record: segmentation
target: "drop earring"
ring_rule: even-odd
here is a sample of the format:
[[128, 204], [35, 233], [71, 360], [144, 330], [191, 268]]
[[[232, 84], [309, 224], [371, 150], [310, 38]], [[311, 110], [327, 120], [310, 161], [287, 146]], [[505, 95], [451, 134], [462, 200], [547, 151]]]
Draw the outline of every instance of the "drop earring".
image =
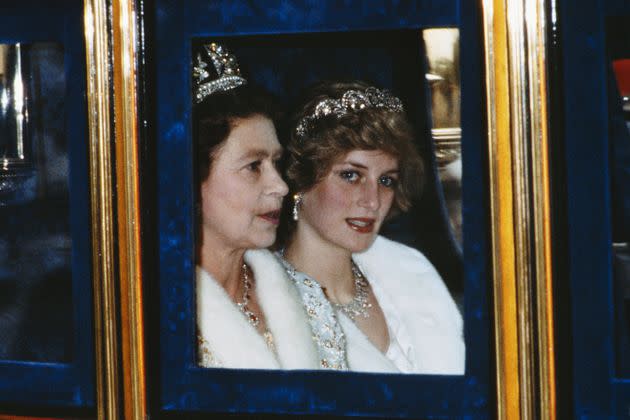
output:
[[298, 221], [299, 217], [299, 208], [302, 202], [303, 198], [303, 194], [301, 193], [295, 193], [293, 197], [294, 202], [293, 211], [292, 210], [293, 215], [293, 219], [294, 221]]

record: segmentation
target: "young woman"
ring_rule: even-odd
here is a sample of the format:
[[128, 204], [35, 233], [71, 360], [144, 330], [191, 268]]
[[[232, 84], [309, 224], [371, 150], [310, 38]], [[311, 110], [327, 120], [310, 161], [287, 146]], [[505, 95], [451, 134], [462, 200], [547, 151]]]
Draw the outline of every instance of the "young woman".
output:
[[419, 251], [378, 236], [382, 223], [395, 212], [407, 210], [422, 178], [422, 162], [412, 143], [413, 134], [404, 114], [401, 101], [387, 92], [360, 82], [346, 83], [323, 83], [313, 88], [297, 111], [289, 144], [286, 178], [293, 198], [292, 219], [287, 226], [280, 253], [288, 273], [300, 291], [322, 358], [330, 368], [363, 371], [445, 374], [463, 374], [465, 352], [462, 334], [462, 319], [454, 302], [439, 275], [429, 261]]
[[193, 114], [197, 159], [198, 202], [197, 275], [196, 282], [198, 341], [198, 362], [203, 367], [277, 369], [313, 369], [319, 367], [318, 355], [301, 301], [280, 263], [266, 248], [275, 241], [282, 201], [289, 190], [275, 167], [283, 152], [274, 127], [274, 106], [268, 94], [249, 85], [241, 76], [235, 59], [221, 45], [213, 44], [204, 45], [196, 58], [194, 69], [194, 104]]

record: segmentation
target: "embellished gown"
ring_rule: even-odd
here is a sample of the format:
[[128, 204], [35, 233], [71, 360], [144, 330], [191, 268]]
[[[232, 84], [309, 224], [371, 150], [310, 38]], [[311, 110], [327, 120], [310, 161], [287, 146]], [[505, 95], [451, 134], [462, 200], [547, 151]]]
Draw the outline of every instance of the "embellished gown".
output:
[[285, 268], [297, 287], [308, 314], [310, 324], [317, 341], [321, 359], [326, 360], [329, 368], [344, 370], [376, 372], [438, 374], [463, 374], [465, 365], [465, 346], [463, 338], [463, 322], [458, 309], [440, 276], [430, 262], [417, 250], [379, 236], [368, 250], [353, 255], [353, 259], [371, 286], [374, 294], [385, 316], [390, 338], [388, 350], [384, 353], [377, 349], [351, 319], [330, 304], [316, 280], [296, 270], [283, 260]]

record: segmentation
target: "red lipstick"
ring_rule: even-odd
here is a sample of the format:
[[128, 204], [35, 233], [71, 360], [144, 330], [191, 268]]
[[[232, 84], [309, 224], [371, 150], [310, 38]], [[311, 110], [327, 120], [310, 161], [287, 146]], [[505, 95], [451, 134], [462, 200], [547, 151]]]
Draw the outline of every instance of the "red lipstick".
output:
[[346, 223], [354, 230], [360, 233], [369, 233], [373, 232], [375, 224], [375, 218], [347, 218]]

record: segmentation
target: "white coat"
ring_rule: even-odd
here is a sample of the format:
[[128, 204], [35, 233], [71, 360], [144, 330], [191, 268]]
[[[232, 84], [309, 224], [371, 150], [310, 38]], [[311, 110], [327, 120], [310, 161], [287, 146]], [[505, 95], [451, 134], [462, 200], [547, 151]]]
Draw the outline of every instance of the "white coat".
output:
[[[465, 349], [462, 318], [456, 305], [443, 281], [433, 266], [424, 255], [412, 248], [379, 236], [370, 248], [363, 252], [352, 256], [366, 278], [372, 285], [377, 299], [376, 289], [386, 294], [409, 335], [416, 367], [413, 373], [432, 374], [464, 374], [465, 364]], [[390, 360], [374, 346], [349, 318], [340, 313], [339, 319], [346, 336], [347, 355], [350, 371], [397, 372]]]
[[255, 276], [255, 291], [259, 305], [265, 317], [267, 327], [272, 334], [276, 353], [270, 349], [265, 340], [249, 322], [223, 289], [205, 270], [197, 267], [196, 289], [197, 303], [197, 320], [199, 344], [198, 348], [200, 365], [207, 367], [216, 367], [254, 369], [319, 369], [319, 360], [317, 351], [303, 306], [295, 288], [279, 261], [267, 250], [247, 250], [244, 257]]

